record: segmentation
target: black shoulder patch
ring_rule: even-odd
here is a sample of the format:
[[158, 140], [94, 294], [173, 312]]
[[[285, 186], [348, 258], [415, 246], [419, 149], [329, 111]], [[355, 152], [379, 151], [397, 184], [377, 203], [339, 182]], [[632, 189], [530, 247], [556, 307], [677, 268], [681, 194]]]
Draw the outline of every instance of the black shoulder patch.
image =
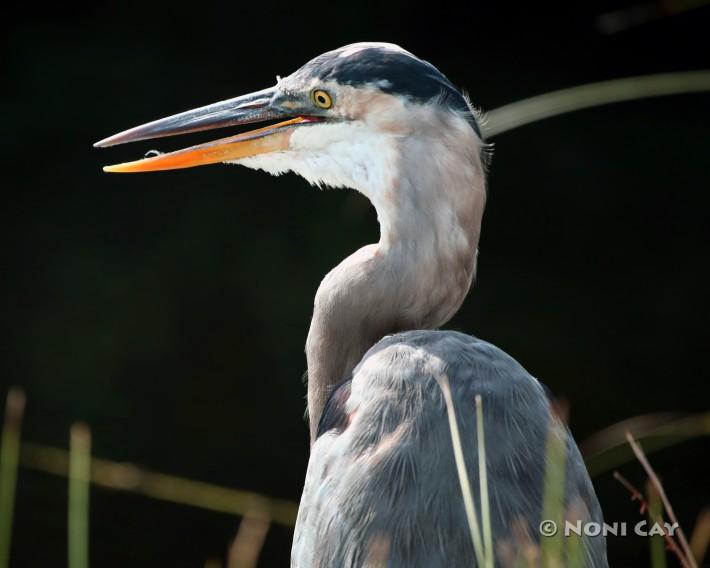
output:
[[341, 431], [345, 429], [349, 422], [349, 417], [346, 411], [346, 405], [351, 393], [351, 384], [352, 380], [347, 380], [336, 388], [331, 395], [326, 404], [317, 429], [316, 439], [325, 433], [333, 429]]

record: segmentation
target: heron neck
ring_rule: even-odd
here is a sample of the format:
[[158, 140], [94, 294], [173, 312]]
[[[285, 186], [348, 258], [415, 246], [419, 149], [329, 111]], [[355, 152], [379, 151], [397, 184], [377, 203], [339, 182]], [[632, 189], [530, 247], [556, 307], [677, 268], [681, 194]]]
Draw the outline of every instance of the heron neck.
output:
[[478, 143], [452, 151], [446, 140], [434, 140], [423, 153], [405, 140], [398, 150], [398, 171], [388, 186], [370, 188], [366, 193], [376, 208], [381, 232], [378, 244], [366, 246], [344, 260], [325, 277], [316, 294], [313, 317], [306, 347], [308, 363], [308, 401], [311, 437], [313, 443], [325, 404], [336, 386], [347, 379], [368, 349], [385, 335], [412, 329], [434, 329], [446, 323], [456, 312], [465, 298], [474, 277], [481, 219], [485, 202], [485, 182]]

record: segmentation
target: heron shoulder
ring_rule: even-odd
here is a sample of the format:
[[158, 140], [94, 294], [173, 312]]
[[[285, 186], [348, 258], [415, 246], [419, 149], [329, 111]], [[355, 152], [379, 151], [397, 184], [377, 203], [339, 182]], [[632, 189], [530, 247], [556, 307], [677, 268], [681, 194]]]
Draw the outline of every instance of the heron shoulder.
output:
[[[431, 401], [441, 411], [445, 410], [436, 379], [444, 374], [450, 379], [454, 400], [480, 394], [485, 398], [491, 397], [500, 398], [514, 397], [519, 405], [548, 404], [548, 399], [543, 386], [514, 359], [495, 346], [476, 337], [453, 331], [415, 330], [386, 336], [372, 347], [353, 371], [351, 378], [340, 385], [334, 390], [325, 408], [318, 435], [334, 428], [339, 429], [350, 422], [343, 415], [354, 413], [362, 403], [378, 404], [377, 390], [383, 389], [397, 391], [403, 396], [408, 392], [414, 392], [426, 385], [436, 394]], [[391, 399], [385, 398], [378, 402], [383, 405], [391, 403]]]
[[[467, 468], [472, 486], [479, 486], [475, 396], [482, 395], [492, 526], [497, 543], [513, 538], [512, 527], [518, 522], [526, 523], [533, 539], [540, 521], [546, 462], [546, 443], [550, 430], [567, 442], [567, 471], [563, 507], [581, 519], [601, 521], [601, 513], [587, 473], [570, 432], [551, 414], [549, 401], [542, 385], [511, 357], [490, 343], [454, 331], [409, 331], [385, 337], [368, 351], [349, 379], [333, 392], [323, 414], [309, 464], [292, 551], [292, 566], [346, 566], [367, 565], [373, 548], [384, 537], [390, 566], [475, 566], [453, 453], [445, 403], [437, 377], [446, 375], [451, 390]], [[602, 538], [584, 542], [589, 566], [606, 566], [605, 543]]]

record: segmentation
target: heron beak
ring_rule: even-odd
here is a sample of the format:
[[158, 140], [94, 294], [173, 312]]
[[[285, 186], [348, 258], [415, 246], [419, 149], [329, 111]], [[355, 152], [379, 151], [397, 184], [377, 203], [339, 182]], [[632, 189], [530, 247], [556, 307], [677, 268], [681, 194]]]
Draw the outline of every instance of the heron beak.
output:
[[[127, 173], [179, 169], [240, 159], [261, 154], [287, 150], [294, 126], [316, 120], [306, 117], [298, 117], [262, 128], [184, 149], [135, 161], [104, 167], [105, 172]], [[97, 142], [94, 147], [106, 147], [131, 142], [257, 122], [284, 117], [282, 112], [273, 110], [270, 104], [276, 88], [271, 88], [251, 94], [220, 102], [142, 125], [125, 131]]]

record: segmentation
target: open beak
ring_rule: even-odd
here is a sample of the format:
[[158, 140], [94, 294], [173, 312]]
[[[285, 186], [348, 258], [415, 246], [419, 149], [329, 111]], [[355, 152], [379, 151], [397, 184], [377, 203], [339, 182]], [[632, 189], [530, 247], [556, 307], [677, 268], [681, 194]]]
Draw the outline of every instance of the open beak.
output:
[[[298, 117], [266, 127], [184, 149], [135, 161], [104, 167], [103, 171], [126, 173], [178, 169], [235, 160], [260, 154], [288, 150], [292, 130], [296, 125], [319, 120], [311, 117]], [[284, 113], [271, 108], [271, 101], [275, 91], [274, 87], [258, 92], [213, 104], [145, 124], [125, 131], [97, 142], [94, 147], [106, 147], [131, 142], [264, 121], [284, 117]]]

